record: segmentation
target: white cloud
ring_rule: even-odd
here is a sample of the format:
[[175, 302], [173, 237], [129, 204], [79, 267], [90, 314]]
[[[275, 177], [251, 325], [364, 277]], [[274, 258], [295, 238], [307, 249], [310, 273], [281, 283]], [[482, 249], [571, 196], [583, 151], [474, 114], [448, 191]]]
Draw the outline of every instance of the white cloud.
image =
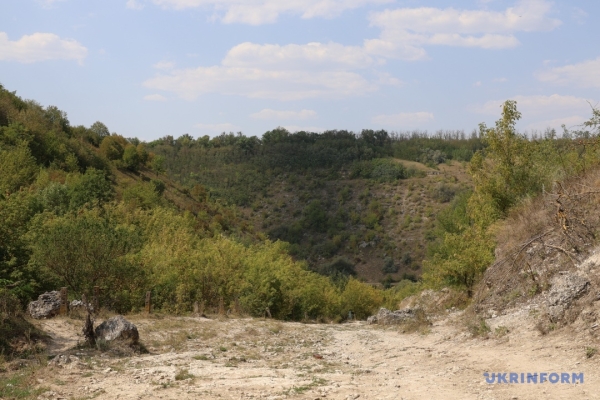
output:
[[262, 45], [246, 42], [233, 47], [228, 53], [222, 63], [226, 67], [258, 67], [272, 69], [282, 69], [299, 68], [303, 69], [324, 67], [329, 68], [365, 68], [384, 61], [374, 59], [362, 47], [354, 46], [345, 46], [341, 44], [332, 42], [326, 43], [312, 42], [304, 45], [290, 44], [284, 46], [269, 44]]
[[382, 115], [375, 116], [371, 119], [372, 123], [385, 127], [403, 128], [416, 127], [420, 125], [434, 120], [434, 115], [430, 112], [415, 112], [413, 113], [402, 113]]
[[304, 109], [300, 111], [288, 111], [268, 109], [264, 109], [256, 113], [251, 114], [250, 116], [255, 119], [268, 120], [303, 120], [312, 118], [316, 117], [317, 113], [313, 110], [308, 110]]
[[167, 99], [167, 98], [159, 94], [151, 94], [143, 97], [144, 100], [151, 101], [166, 101]]
[[[595, 101], [573, 96], [554, 94], [549, 96], [539, 95], [532, 95], [528, 96], [520, 95], [510, 98], [517, 102], [517, 109], [522, 113], [522, 121], [520, 121], [519, 126], [527, 130], [535, 130], [542, 131], [548, 128], [552, 128], [560, 130], [562, 123], [571, 128], [580, 124], [588, 119], [591, 114], [591, 105], [595, 105]], [[501, 114], [501, 107], [505, 100], [493, 100], [480, 105], [472, 105], [468, 109], [473, 112], [493, 116], [497, 119]]]
[[41, 61], [57, 59], [77, 60], [81, 65], [89, 50], [78, 42], [72, 39], [62, 39], [57, 35], [49, 33], [36, 33], [29, 35], [25, 35], [16, 41], [10, 41], [6, 32], [0, 32], [0, 61], [15, 61], [23, 63], [32, 63]]
[[571, 16], [573, 20], [577, 23], [581, 25], [585, 24], [589, 16], [589, 14], [584, 10], [578, 7], [574, 7], [572, 10]]
[[40, 2], [44, 8], [49, 8], [53, 6], [56, 3], [61, 2], [66, 0], [38, 0], [39, 4]]
[[165, 70], [167, 71], [172, 69], [175, 67], [175, 63], [167, 61], [161, 61], [153, 65], [154, 68], [160, 70]]
[[504, 77], [500, 77], [502, 78], [494, 78], [493, 81], [495, 83], [503, 83], [508, 82], [508, 79]]
[[332, 18], [347, 10], [355, 9], [370, 4], [383, 4], [393, 2], [393, 0], [150, 0], [155, 4], [165, 8], [169, 8], [179, 10], [202, 7], [211, 9], [215, 11], [215, 18], [225, 23], [241, 23], [257, 25], [276, 22], [280, 15], [285, 14], [299, 15], [306, 19], [318, 17]]
[[140, 10], [144, 8], [144, 5], [140, 2], [137, 0], [128, 0], [126, 4], [126, 7], [129, 9]]
[[195, 125], [195, 127], [203, 131], [209, 131], [218, 133], [227, 132], [233, 132], [240, 131], [241, 128], [238, 126], [230, 123], [226, 123], [208, 124], [200, 123]]
[[168, 75], [159, 75], [144, 82], [143, 85], [148, 88], [173, 92], [185, 99], [192, 100], [200, 95], [208, 93], [218, 93], [232, 95], [239, 95], [252, 98], [273, 99], [286, 101], [320, 97], [335, 98], [360, 95], [375, 90], [376, 86], [358, 74], [347, 71], [334, 71], [272, 70], [268, 70], [257, 68], [232, 68], [220, 66], [200, 67], [193, 69], [174, 70]]
[[526, 125], [524, 129], [531, 131], [535, 130], [538, 131], [543, 131], [548, 128], [552, 128], [556, 129], [558, 134], [562, 132], [561, 128], [563, 124], [569, 129], [573, 129], [578, 127], [584, 122], [590, 118], [587, 118], [579, 115], [570, 116], [561, 118], [548, 119], [534, 122]]
[[547, 70], [536, 73], [536, 76], [540, 81], [567, 85], [575, 85], [585, 87], [600, 87], [600, 56], [594, 60], [590, 60], [575, 64], [552, 68]]
[[[539, 95], [529, 95], [531, 96], [517, 95], [510, 98], [516, 101], [518, 110], [522, 113], [523, 117], [527, 118], [543, 116], [569, 116], [575, 113], [584, 115], [590, 111], [590, 105], [586, 99], [573, 96], [554, 94], [549, 96]], [[501, 107], [505, 100], [494, 100], [486, 102], [482, 105], [473, 105], [469, 107], [469, 110], [477, 113], [500, 116], [501, 111]]]
[[369, 16], [371, 25], [382, 29], [380, 38], [367, 42], [372, 54], [386, 54], [409, 60], [421, 59], [425, 57], [423, 46], [434, 45], [473, 47], [488, 49], [497, 49], [512, 48], [521, 44], [514, 35], [518, 32], [549, 31], [559, 26], [561, 21], [548, 16], [551, 10], [551, 3], [544, 0], [521, 0], [513, 7], [509, 7], [504, 11], [443, 9], [427, 7], [413, 8], [404, 8], [373, 13]]

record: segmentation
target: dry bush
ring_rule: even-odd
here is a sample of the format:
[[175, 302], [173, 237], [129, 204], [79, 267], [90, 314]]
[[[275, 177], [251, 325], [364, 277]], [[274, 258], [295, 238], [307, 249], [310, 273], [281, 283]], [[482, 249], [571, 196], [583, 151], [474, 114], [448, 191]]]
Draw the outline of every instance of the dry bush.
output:
[[572, 270], [587, 257], [597, 242], [597, 228], [600, 224], [600, 209], [598, 205], [600, 198], [600, 171], [596, 170], [583, 177], [574, 179], [567, 183], [556, 183], [551, 191], [524, 202], [497, 229], [498, 245], [496, 251], [496, 262], [487, 269], [475, 293], [475, 310], [480, 311], [492, 308], [500, 310], [526, 300], [548, 289], [550, 280], [558, 271]]

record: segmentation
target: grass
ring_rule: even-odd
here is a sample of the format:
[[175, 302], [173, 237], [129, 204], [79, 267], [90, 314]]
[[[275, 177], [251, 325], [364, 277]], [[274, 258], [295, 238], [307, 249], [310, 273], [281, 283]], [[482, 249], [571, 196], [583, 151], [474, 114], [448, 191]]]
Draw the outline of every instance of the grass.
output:
[[180, 381], [194, 378], [194, 375], [190, 373], [189, 372], [187, 369], [181, 369], [179, 370], [178, 370], [175, 376], [175, 380], [178, 381]]
[[0, 399], [24, 399], [35, 398], [46, 390], [45, 388], [32, 389], [32, 383], [36, 370], [36, 369], [32, 367], [9, 374], [0, 375]]
[[586, 357], [587, 359], [591, 358], [598, 353], [598, 349], [594, 347], [586, 347], [585, 351]]

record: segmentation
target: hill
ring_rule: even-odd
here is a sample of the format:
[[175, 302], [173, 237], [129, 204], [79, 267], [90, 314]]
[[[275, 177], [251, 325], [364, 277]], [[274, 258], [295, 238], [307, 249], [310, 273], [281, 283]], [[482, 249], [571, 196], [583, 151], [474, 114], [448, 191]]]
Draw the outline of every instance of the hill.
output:
[[236, 205], [258, 233], [262, 232], [272, 240], [280, 240], [290, 243], [290, 252], [296, 259], [307, 261], [311, 269], [330, 276], [353, 275], [372, 283], [382, 283], [387, 286], [402, 279], [416, 280], [421, 274], [422, 261], [426, 254], [427, 243], [434, 239], [436, 215], [459, 193], [469, 190], [472, 185], [464, 164], [483, 145], [476, 136], [466, 139], [463, 132], [440, 132], [434, 137], [421, 132], [402, 134], [365, 130], [358, 134], [345, 131], [330, 131], [320, 134], [308, 132], [291, 133], [282, 128], [265, 133], [261, 139], [240, 135], [226, 134], [210, 139], [206, 137], [195, 139], [187, 135], [177, 138], [167, 137], [147, 144], [148, 148], [164, 158], [164, 166], [168, 176], [186, 186], [192, 192], [206, 193], [212, 198], [226, 204]]

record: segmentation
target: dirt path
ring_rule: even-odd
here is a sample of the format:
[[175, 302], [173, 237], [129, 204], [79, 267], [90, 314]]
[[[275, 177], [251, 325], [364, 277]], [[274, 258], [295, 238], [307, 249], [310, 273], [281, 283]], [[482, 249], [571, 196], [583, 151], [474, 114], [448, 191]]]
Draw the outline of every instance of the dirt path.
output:
[[[286, 398], [311, 399], [600, 399], [600, 383], [597, 356], [587, 359], [585, 348], [590, 345], [586, 333], [562, 330], [541, 337], [524, 315], [500, 317], [489, 322], [492, 327], [505, 326], [511, 331], [505, 336], [489, 339], [474, 339], [455, 324], [459, 313], [434, 323], [428, 334], [401, 334], [397, 327], [378, 327], [362, 323], [334, 325], [287, 323], [248, 319], [215, 320], [171, 317], [148, 319], [131, 316], [151, 354], [117, 357], [104, 355], [92, 357], [75, 353], [66, 363], [48, 366], [37, 382], [48, 391], [39, 398], [158, 399], [281, 399]], [[487, 372], [569, 372], [584, 373], [584, 384], [486, 384], [483, 374]], [[76, 341], [79, 327], [70, 320], [45, 321], [45, 326], [62, 345]]]

